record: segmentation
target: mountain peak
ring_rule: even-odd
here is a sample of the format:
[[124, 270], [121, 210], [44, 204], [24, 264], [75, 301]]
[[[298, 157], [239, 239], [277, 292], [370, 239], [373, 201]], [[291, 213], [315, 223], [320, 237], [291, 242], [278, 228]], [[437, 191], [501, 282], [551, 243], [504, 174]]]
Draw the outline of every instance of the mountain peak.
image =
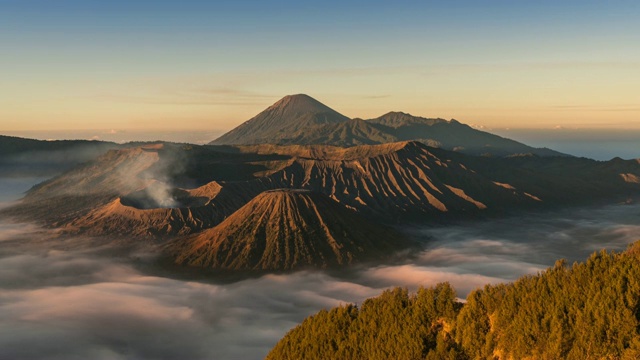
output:
[[284, 145], [293, 144], [301, 145], [320, 144], [339, 146], [349, 146], [386, 143], [409, 140], [417, 140], [434, 147], [459, 151], [474, 155], [485, 155], [504, 156], [523, 153], [531, 153], [543, 156], [565, 156], [565, 154], [543, 149], [536, 149], [518, 142], [472, 128], [453, 119], [447, 120], [440, 118], [426, 118], [399, 111], [393, 111], [376, 118], [363, 121], [348, 118], [306, 94], [295, 94], [285, 96], [251, 119], [211, 142], [210, 145], [241, 145], [274, 144]]
[[339, 124], [350, 119], [309, 96], [304, 94], [287, 95], [254, 117], [210, 143], [218, 145], [225, 144], [250, 144], [273, 143], [286, 143], [307, 133], [310, 129], [327, 124]]
[[182, 239], [172, 243], [166, 249], [176, 257], [176, 263], [210, 268], [244, 270], [288, 270], [309, 267], [323, 268], [347, 265], [373, 258], [384, 258], [396, 249], [408, 244], [406, 239], [392, 230], [364, 219], [358, 214], [325, 195], [301, 189], [278, 189], [263, 192], [215, 227], [186, 240]]
[[296, 94], [286, 95], [277, 102], [276, 103], [287, 101], [305, 101], [318, 102], [317, 100], [307, 94], [299, 93], [300, 94]]
[[289, 113], [314, 113], [335, 112], [334, 110], [308, 95], [304, 94], [295, 94], [293, 95], [287, 95], [272, 105], [266, 110], [280, 110]]

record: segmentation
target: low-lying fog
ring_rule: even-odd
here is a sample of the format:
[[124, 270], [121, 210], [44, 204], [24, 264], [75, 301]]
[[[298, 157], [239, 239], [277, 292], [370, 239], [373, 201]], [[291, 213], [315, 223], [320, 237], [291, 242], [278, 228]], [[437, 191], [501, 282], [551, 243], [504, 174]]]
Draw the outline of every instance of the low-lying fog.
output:
[[[271, 275], [225, 284], [178, 280], [149, 275], [141, 272], [125, 258], [101, 255], [105, 251], [83, 250], [64, 250], [64, 246], [47, 247], [42, 243], [28, 241], [43, 235], [32, 225], [1, 223], [0, 228], [0, 347], [4, 359], [260, 359], [292, 327], [310, 314], [342, 303], [361, 302], [390, 286], [406, 286], [413, 290], [420, 285], [430, 286], [442, 281], [450, 281], [463, 299], [470, 290], [486, 284], [512, 280], [524, 274], [531, 274], [553, 265], [556, 259], [581, 260], [600, 248], [623, 250], [628, 243], [640, 238], [640, 205], [617, 205], [595, 209], [572, 209], [549, 214], [538, 214], [417, 231], [429, 248], [408, 264], [379, 266], [355, 271], [340, 277], [320, 272], [300, 272], [288, 275]], [[29, 186], [27, 181], [0, 179], [0, 207], [19, 197]]]

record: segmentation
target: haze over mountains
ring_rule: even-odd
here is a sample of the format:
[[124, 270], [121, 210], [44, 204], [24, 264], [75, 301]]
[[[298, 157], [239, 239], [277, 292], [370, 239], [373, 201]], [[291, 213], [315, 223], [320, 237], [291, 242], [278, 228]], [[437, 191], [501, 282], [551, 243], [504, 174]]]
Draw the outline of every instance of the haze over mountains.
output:
[[472, 128], [455, 120], [433, 119], [423, 118], [400, 112], [390, 112], [377, 118], [368, 120], [350, 119], [305, 94], [286, 96], [254, 117], [210, 143], [216, 145], [289, 144], [309, 145], [316, 144], [343, 146], [369, 145], [412, 140], [420, 141], [430, 146], [476, 155], [506, 156], [520, 154], [533, 154], [541, 156], [565, 156], [567, 155], [545, 148], [534, 148], [518, 142]]
[[93, 159], [110, 149], [116, 149], [118, 145], [111, 142], [80, 140], [69, 140], [47, 141], [0, 135], [0, 169], [6, 174], [13, 176], [42, 176], [51, 175], [71, 168], [77, 165]]

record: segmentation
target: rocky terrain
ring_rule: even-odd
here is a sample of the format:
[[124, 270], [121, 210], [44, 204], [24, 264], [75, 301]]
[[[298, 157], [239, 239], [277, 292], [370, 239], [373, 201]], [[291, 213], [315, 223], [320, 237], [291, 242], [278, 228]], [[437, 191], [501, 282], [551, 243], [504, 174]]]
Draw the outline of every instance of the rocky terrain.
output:
[[388, 226], [431, 223], [494, 214], [508, 214], [514, 211], [593, 203], [597, 201], [617, 202], [636, 197], [640, 188], [640, 164], [636, 161], [614, 160], [602, 162], [581, 158], [524, 156], [500, 158], [470, 156], [432, 147], [414, 141], [350, 147], [315, 145], [196, 146], [159, 143], [114, 150], [34, 187], [19, 204], [2, 210], [1, 215], [38, 222], [68, 234], [81, 234], [102, 237], [119, 237], [133, 243], [140, 240], [174, 244], [165, 247], [177, 263], [223, 269], [290, 269], [308, 266], [327, 267], [344, 265], [401, 250], [408, 244]]
[[216, 226], [189, 237], [170, 243], [168, 249], [179, 264], [235, 270], [288, 270], [308, 267], [319, 268], [335, 267], [373, 259], [380, 259], [407, 245], [408, 241], [393, 230], [366, 220], [355, 211], [348, 209], [326, 195], [306, 190], [286, 189], [264, 191]]

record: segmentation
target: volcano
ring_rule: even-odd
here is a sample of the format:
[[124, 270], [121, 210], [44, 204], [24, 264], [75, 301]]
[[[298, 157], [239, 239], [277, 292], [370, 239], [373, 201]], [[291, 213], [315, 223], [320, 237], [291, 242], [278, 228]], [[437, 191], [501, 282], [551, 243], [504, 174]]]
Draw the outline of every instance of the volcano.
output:
[[212, 142], [212, 145], [256, 144], [271, 143], [286, 143], [291, 141], [284, 141], [293, 138], [304, 138], [307, 131], [313, 128], [330, 124], [340, 124], [350, 119], [307, 95], [299, 94], [286, 96], [251, 119]]
[[201, 267], [234, 270], [290, 270], [310, 267], [323, 268], [342, 266], [368, 260], [387, 258], [396, 249], [405, 247], [409, 243], [393, 230], [367, 221], [354, 211], [347, 208], [325, 195], [305, 190], [289, 189], [277, 189], [263, 192], [218, 225], [194, 236], [172, 242], [167, 248], [178, 264]]
[[210, 145], [245, 145], [268, 144], [293, 145], [328, 145], [346, 147], [390, 143], [402, 141], [420, 141], [430, 146], [472, 155], [495, 156], [501, 157], [519, 154], [531, 154], [541, 156], [568, 156], [550, 149], [531, 147], [513, 140], [475, 129], [456, 120], [425, 118], [401, 112], [390, 112], [377, 118], [368, 120], [350, 119], [307, 95], [299, 94], [286, 96], [254, 117], [210, 143]]

